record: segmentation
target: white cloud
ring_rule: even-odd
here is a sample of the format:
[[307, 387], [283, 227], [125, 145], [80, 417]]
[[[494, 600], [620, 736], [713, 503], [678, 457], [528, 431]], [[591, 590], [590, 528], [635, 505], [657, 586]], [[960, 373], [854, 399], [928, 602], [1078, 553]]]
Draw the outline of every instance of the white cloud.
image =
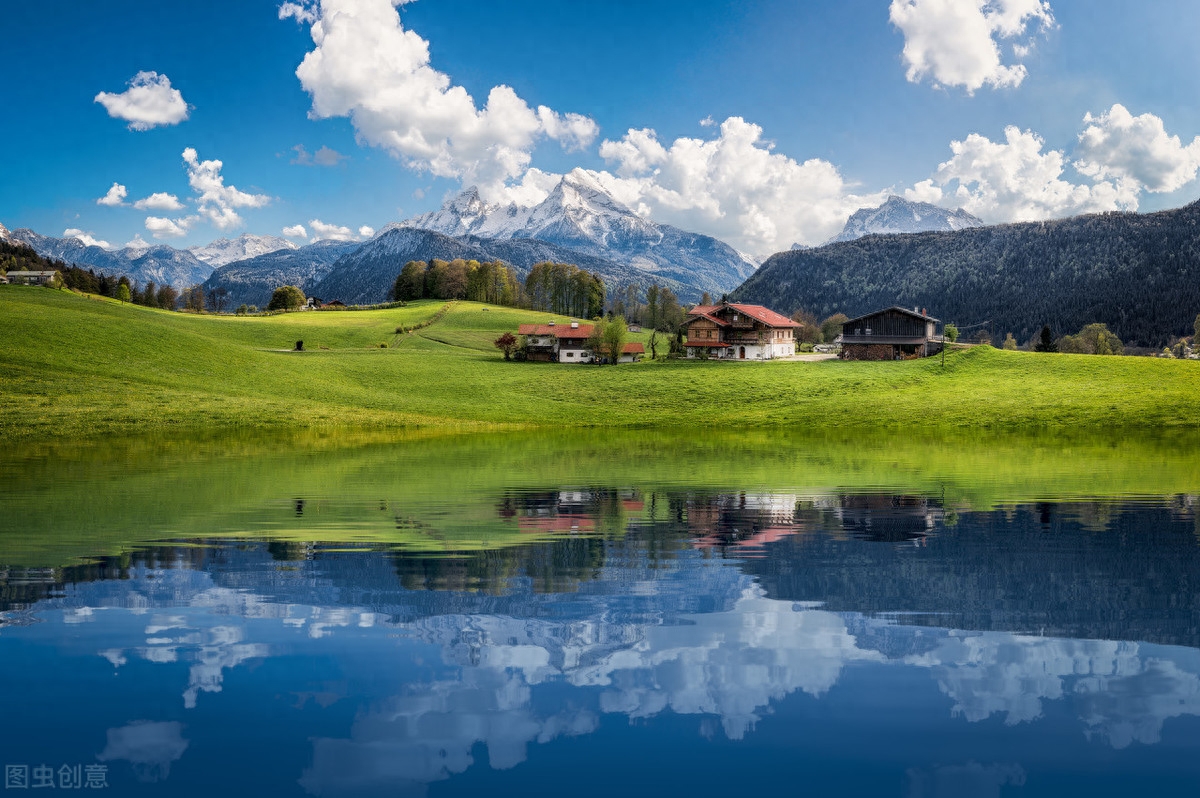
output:
[[116, 182], [115, 181], [106, 194], [102, 197], [96, 200], [96, 204], [112, 207], [122, 206], [128, 194], [126, 187]]
[[107, 241], [96, 239], [92, 233], [75, 228], [69, 228], [63, 231], [63, 238], [75, 238], [79, 240], [87, 246], [96, 246], [105, 249], [113, 249], [112, 245]]
[[374, 228], [364, 225], [359, 228], [358, 232], [360, 237], [365, 238], [363, 239], [372, 237], [375, 233]]
[[95, 96], [94, 101], [103, 104], [110, 116], [128, 121], [130, 130], [147, 130], [160, 125], [173, 125], [187, 119], [189, 109], [179, 90], [173, 88], [167, 76], [151, 71], [141, 71], [129, 83], [129, 88], [123, 93], [101, 92]]
[[293, 226], [284, 227], [281, 232], [285, 237], [306, 239], [308, 238], [308, 234], [305, 228], [301, 223]]
[[291, 148], [298, 154], [291, 160], [292, 164], [308, 166], [335, 166], [348, 157], [327, 146], [322, 146], [314, 153], [309, 153], [301, 143]]
[[1080, 135], [1074, 165], [1082, 174], [1099, 179], [1108, 179], [1154, 192], [1174, 191], [1193, 181], [1200, 166], [1200, 135], [1187, 145], [1182, 144], [1180, 138], [1166, 133], [1162, 119], [1149, 113], [1134, 117], [1123, 105], [1115, 104], [1108, 111], [1098, 116], [1088, 114], [1084, 117], [1085, 129]]
[[1033, 132], [1010, 126], [1005, 129], [1005, 142], [994, 142], [979, 134], [969, 134], [965, 140], [951, 142], [953, 157], [939, 166], [931, 181], [923, 181], [907, 193], [933, 196], [935, 185], [942, 190], [945, 199], [990, 223], [1037, 220], [1090, 212], [1136, 209], [1138, 204], [1136, 188], [1127, 183], [1099, 181], [1089, 185], [1071, 183], [1062, 177], [1067, 158], [1062, 150], [1042, 151], [1044, 141]]
[[140, 234], [135, 234], [134, 238], [124, 244], [124, 248], [135, 250], [144, 250], [149, 249], [152, 245], [143, 239]]
[[314, 24], [319, 18], [319, 14], [315, 2], [292, 2], [288, 0], [281, 5], [279, 9], [279, 19], [295, 18], [298, 21], [305, 24]]
[[312, 232], [313, 241], [325, 239], [343, 241], [353, 241], [358, 239], [349, 227], [325, 223], [317, 219], [311, 219], [309, 222], [309, 228]]
[[232, 185], [226, 186], [221, 171], [223, 164], [220, 160], [199, 161], [195, 148], [185, 148], [182, 156], [187, 167], [189, 183], [196, 195], [200, 213], [222, 231], [242, 225], [244, 220], [236, 213], [235, 208], [257, 208], [265, 206], [269, 201], [269, 196], [251, 194], [241, 191]]
[[547, 136], [560, 143], [567, 152], [581, 151], [589, 147], [599, 133], [599, 126], [591, 118], [575, 113], [559, 114], [545, 106], [539, 106], [537, 110], [538, 117]]
[[570, 149], [587, 146], [597, 134], [595, 123], [577, 114], [560, 115], [542, 106], [536, 112], [508, 86], [494, 86], [481, 110], [464, 87], [452, 85], [449, 77], [431, 67], [428, 42], [403, 26], [395, 6], [404, 0], [323, 0], [319, 3], [290, 1], [280, 8], [280, 16], [310, 24], [314, 47], [295, 72], [312, 99], [311, 118], [349, 117], [362, 141], [390, 152], [413, 168], [479, 185], [482, 191], [494, 195], [506, 181], [522, 176], [530, 164], [531, 151], [540, 137], [549, 135]]
[[[969, 94], [986, 85], [998, 88], [1019, 86], [1028, 73], [1023, 63], [1004, 64], [999, 39], [1017, 39], [1024, 36], [1035, 23], [1041, 32], [1055, 25], [1050, 4], [1044, 0], [891, 0], [890, 21], [903, 32], [905, 40], [902, 57], [907, 67], [906, 78], [915, 83], [929, 76], [935, 84], [963, 87]], [[1026, 38], [1012, 43], [1013, 55], [1020, 60], [1028, 56], [1032, 39]]]
[[917, 183], [911, 188], [904, 190], [904, 198], [914, 202], [922, 202], [936, 204], [942, 200], [943, 193], [940, 187], [936, 185], [932, 179], [926, 179]]
[[818, 158], [800, 162], [771, 150], [773, 145], [762, 140], [762, 129], [736, 116], [721, 122], [716, 139], [679, 138], [666, 147], [659, 143], [653, 130], [631, 130], [619, 141], [603, 141], [599, 153], [617, 166], [615, 176], [607, 172], [593, 173], [595, 178], [619, 200], [654, 220], [713, 235], [750, 254], [762, 256], [785, 249], [793, 242], [820, 243], [838, 233], [853, 210], [883, 202], [883, 193], [859, 195], [852, 192], [834, 165]]
[[133, 203], [134, 208], [140, 210], [175, 211], [181, 210], [184, 206], [175, 195], [164, 192], [156, 192], [147, 197]]
[[187, 217], [173, 220], [168, 218], [151, 216], [145, 219], [145, 227], [157, 239], [172, 238], [179, 238], [187, 235], [192, 224], [196, 221], [197, 217]]

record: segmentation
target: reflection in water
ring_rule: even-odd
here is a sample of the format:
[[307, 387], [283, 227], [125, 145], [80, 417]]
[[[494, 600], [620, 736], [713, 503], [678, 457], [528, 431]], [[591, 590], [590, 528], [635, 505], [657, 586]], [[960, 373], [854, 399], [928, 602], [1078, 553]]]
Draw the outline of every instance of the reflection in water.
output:
[[[998, 795], [1009, 789], [1035, 789], [1055, 767], [1085, 769], [1100, 746], [1140, 774], [1143, 753], [1162, 745], [1187, 754], [1156, 774], [1171, 784], [1196, 777], [1200, 746], [1200, 637], [1194, 579], [1200, 565], [1192, 497], [1143, 502], [1016, 505], [988, 512], [948, 510], [934, 497], [914, 495], [629, 489], [567, 486], [545, 490], [508, 490], [457, 511], [538, 542], [444, 557], [370, 543], [333, 545], [309, 540], [193, 540], [146, 547], [65, 569], [7, 568], [0, 575], [0, 676], [9, 684], [31, 684], [37, 670], [65, 662], [115, 697], [79, 723], [80, 749], [104, 763], [129, 763], [128, 779], [153, 782], [211, 766], [214, 741], [234, 732], [228, 716], [281, 736], [294, 733], [307, 755], [280, 762], [272, 780], [317, 795], [420, 792], [432, 783], [479, 785], [483, 763], [494, 772], [547, 767], [532, 749], [561, 750], [567, 740], [607, 747], [652, 726], [685, 756], [715, 755], [726, 744], [750, 758], [757, 746], [800, 756], [798, 738], [807, 739], [809, 764], [853, 759], [859, 739], [892, 727], [897, 760], [888, 779], [914, 795]], [[405, 516], [409, 525], [431, 531], [454, 521], [452, 503], [427, 517]], [[42, 694], [14, 692], [15, 712], [32, 712]], [[280, 515], [296, 516], [319, 504], [298, 499], [278, 507]], [[659, 763], [666, 785], [686, 761]], [[373, 499], [369, 512], [391, 514], [396, 510]]]

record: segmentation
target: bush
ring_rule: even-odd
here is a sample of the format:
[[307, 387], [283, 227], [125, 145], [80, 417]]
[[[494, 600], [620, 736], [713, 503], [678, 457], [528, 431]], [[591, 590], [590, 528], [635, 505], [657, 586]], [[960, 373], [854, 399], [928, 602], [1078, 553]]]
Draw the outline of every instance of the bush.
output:
[[304, 305], [306, 301], [305, 296], [297, 286], [285, 285], [275, 289], [267, 307], [267, 311], [280, 310], [294, 310]]

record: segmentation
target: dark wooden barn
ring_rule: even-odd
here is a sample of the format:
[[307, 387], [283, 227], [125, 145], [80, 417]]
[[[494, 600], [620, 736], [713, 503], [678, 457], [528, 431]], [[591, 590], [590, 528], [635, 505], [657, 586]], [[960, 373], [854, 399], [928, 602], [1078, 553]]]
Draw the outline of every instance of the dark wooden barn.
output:
[[924, 310], [918, 311], [894, 306], [846, 321], [843, 325], [840, 340], [842, 346], [841, 357], [847, 360], [895, 360], [929, 356], [942, 351], [943, 337], [938, 330], [939, 320], [928, 315]]

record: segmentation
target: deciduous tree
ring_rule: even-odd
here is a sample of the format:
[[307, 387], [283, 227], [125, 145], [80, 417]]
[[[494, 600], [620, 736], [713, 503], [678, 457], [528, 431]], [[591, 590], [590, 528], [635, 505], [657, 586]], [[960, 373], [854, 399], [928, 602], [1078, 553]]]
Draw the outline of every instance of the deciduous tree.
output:
[[305, 296], [297, 286], [285, 285], [275, 289], [266, 310], [294, 310], [304, 305], [306, 300]]

